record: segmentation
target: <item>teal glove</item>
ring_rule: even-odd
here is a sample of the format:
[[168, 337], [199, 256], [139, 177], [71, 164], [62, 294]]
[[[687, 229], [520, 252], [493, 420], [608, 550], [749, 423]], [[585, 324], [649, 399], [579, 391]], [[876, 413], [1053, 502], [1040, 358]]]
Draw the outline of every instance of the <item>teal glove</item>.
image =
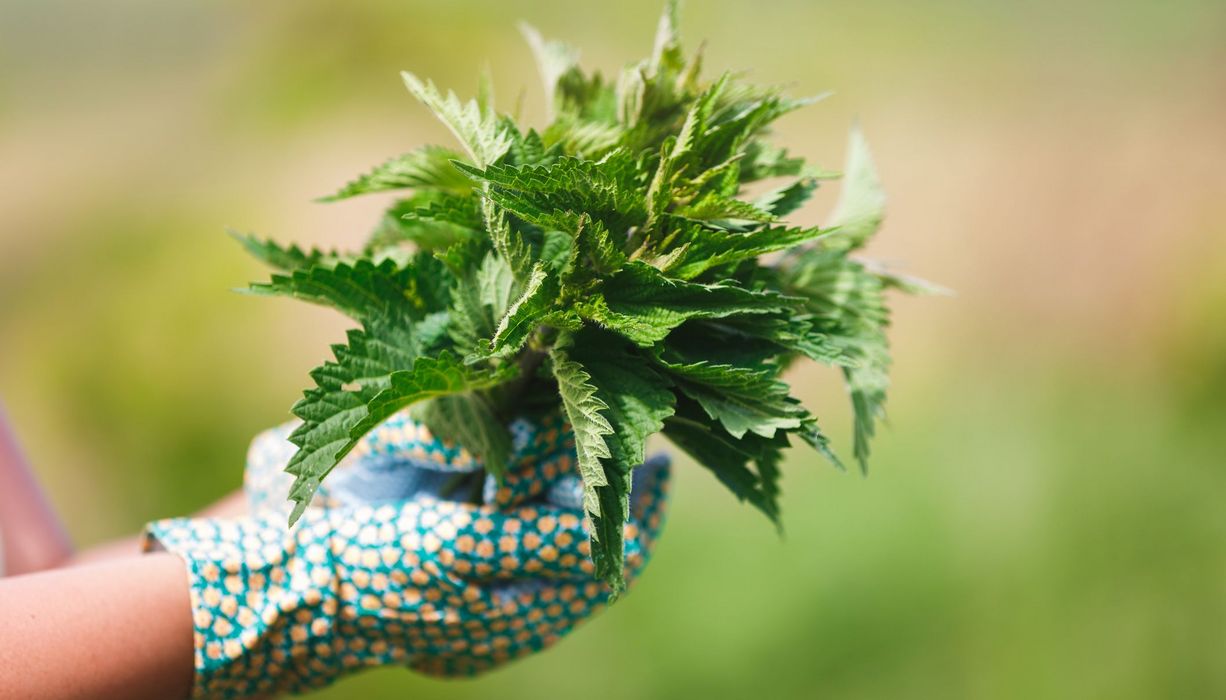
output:
[[[326, 685], [350, 670], [399, 663], [435, 675], [470, 675], [547, 647], [604, 605], [609, 591], [593, 578], [570, 433], [559, 419], [512, 423], [516, 457], [503, 486], [484, 485], [491, 504], [479, 506], [442, 498], [443, 486], [458, 472], [480, 469], [480, 464], [400, 414], [372, 434], [329, 480], [330, 484], [291, 532], [285, 529], [286, 510], [272, 505], [286, 493], [279, 471], [294, 449], [285, 442], [286, 428], [268, 432], [254, 442], [245, 483], [254, 514], [237, 520], [167, 520], [149, 525], [150, 541], [182, 556], [187, 563], [195, 625], [196, 679], [193, 697], [243, 697], [285, 690], [299, 692]], [[667, 460], [655, 460], [635, 471], [631, 522], [627, 527], [627, 573], [631, 579], [641, 571], [660, 527], [669, 474]]]

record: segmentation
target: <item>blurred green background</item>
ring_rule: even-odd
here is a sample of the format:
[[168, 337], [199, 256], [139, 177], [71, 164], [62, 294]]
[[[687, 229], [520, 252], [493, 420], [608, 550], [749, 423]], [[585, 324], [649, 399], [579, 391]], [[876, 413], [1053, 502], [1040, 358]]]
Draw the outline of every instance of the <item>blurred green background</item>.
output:
[[[415, 698], [666, 697], [746, 698], [1134, 698], [1226, 696], [1226, 23], [1221, 0], [747, 2], [690, 0], [683, 16], [687, 42], [708, 41], [710, 69], [752, 68], [755, 79], [836, 96], [784, 120], [778, 138], [827, 167], [839, 168], [848, 124], [861, 119], [891, 196], [890, 217], [870, 253], [956, 290], [957, 297], [897, 300], [892, 426], [880, 437], [870, 478], [836, 472], [800, 450], [786, 467], [785, 538], [692, 465], [682, 463], [669, 528], [635, 593], [551, 651], [475, 681], [439, 682], [394, 669], [347, 680], [319, 697]], [[335, 315], [292, 302], [246, 298], [227, 291], [263, 274], [222, 231], [229, 225], [287, 241], [354, 246], [385, 204], [377, 198], [323, 206], [310, 200], [387, 156], [448, 135], [404, 92], [396, 72], [405, 68], [470, 94], [482, 65], [490, 64], [505, 107], [525, 88], [528, 117], [540, 120], [541, 88], [513, 22], [522, 18], [584, 47], [586, 64], [612, 71], [649, 51], [659, 3], [493, 2], [87, 2], [0, 2], [0, 395], [77, 540], [83, 546], [136, 530], [146, 519], [186, 513], [238, 486], [247, 439], [283, 419], [314, 366], [347, 325]], [[807, 368], [792, 377], [841, 446], [849, 444], [849, 415], [835, 374]], [[833, 187], [800, 218], [818, 223], [832, 204]]]

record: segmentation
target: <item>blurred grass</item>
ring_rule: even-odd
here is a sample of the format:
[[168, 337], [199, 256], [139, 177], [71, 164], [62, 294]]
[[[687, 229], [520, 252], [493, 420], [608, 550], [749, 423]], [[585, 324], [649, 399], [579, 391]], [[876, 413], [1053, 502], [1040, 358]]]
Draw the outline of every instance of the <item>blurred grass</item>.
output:
[[[394, 669], [359, 676], [318, 697], [659, 697], [1214, 697], [1226, 694], [1226, 587], [1222, 424], [1226, 419], [1226, 133], [1222, 131], [1225, 6], [1214, 1], [1035, 3], [993, 1], [768, 3], [692, 0], [684, 20], [689, 43], [707, 38], [712, 69], [752, 67], [756, 78], [838, 96], [783, 123], [781, 141], [837, 167], [847, 123], [861, 116], [892, 197], [890, 219], [872, 253], [958, 290], [957, 298], [899, 301], [893, 424], [880, 438], [870, 478], [837, 474], [799, 450], [787, 465], [784, 539], [692, 465], [681, 464], [669, 529], [636, 592], [549, 652], [474, 682], [437, 682]], [[344, 322], [324, 312], [226, 291], [261, 273], [221, 231], [228, 224], [287, 240], [352, 245], [374, 221], [378, 200], [321, 207], [308, 200], [391, 153], [448, 137], [403, 93], [395, 72], [405, 67], [464, 93], [489, 61], [505, 105], [526, 85], [527, 116], [539, 119], [540, 88], [512, 22], [522, 18], [581, 44], [590, 63], [610, 70], [648, 50], [658, 3], [643, 0], [580, 7], [557, 0], [533, 3], [384, 1], [344, 7], [326, 3], [0, 2], [0, 394], [81, 544], [130, 532], [150, 518], [187, 512], [237, 486], [247, 439], [281, 419]], [[841, 445], [850, 437], [843, 395], [832, 373], [806, 369], [794, 379]], [[816, 222], [831, 202], [827, 192], [805, 215]]]

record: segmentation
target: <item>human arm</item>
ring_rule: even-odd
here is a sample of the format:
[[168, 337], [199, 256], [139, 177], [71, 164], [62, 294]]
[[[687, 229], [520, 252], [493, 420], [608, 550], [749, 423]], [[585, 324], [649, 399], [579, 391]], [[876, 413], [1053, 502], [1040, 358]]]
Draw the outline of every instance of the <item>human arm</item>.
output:
[[166, 699], [186, 697], [192, 681], [193, 643], [188, 588], [182, 562], [172, 554], [161, 554], [44, 572], [0, 580], [0, 698], [27, 698], [43, 700], [98, 698]]

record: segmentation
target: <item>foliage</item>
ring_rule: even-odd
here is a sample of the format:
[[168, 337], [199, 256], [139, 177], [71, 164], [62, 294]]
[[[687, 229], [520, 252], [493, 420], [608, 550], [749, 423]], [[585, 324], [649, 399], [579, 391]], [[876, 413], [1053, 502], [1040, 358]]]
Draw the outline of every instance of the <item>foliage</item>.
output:
[[866, 469], [870, 440], [883, 411], [888, 379], [886, 289], [915, 287], [850, 256], [873, 236], [882, 221], [884, 197], [863, 137], [853, 129], [846, 180], [830, 227], [788, 225], [783, 219], [803, 206], [826, 174], [768, 142], [770, 123], [808, 102], [722, 76], [710, 83], [700, 78], [701, 54], [686, 56], [679, 43], [674, 2], [661, 19], [653, 55], [624, 69], [616, 81], [580, 70], [575, 50], [525, 27], [549, 96], [552, 121], [539, 132], [495, 111], [490, 89], [468, 102], [405, 73], [407, 87], [455, 134], [464, 152], [429, 146], [388, 160], [324, 199], [335, 200], [376, 192], [401, 193], [362, 251], [349, 254], [303, 250], [247, 237], [244, 246], [281, 271], [251, 292], [291, 296], [334, 307], [361, 324], [332, 349], [335, 357], [312, 372], [314, 384], [292, 410], [303, 422], [291, 438], [299, 449], [289, 465], [296, 519], [323, 479], [364, 434], [392, 413], [409, 405], [446, 438], [462, 444], [500, 478], [510, 448], [504, 424], [517, 413], [562, 409], [574, 431], [597, 572], [618, 591], [622, 585], [623, 531], [632, 469], [643, 461], [647, 438], [660, 432], [709, 470], [738, 496], [778, 522], [779, 455], [796, 437], [840, 465], [813, 415], [793, 396], [781, 373], [799, 355], [842, 369], [855, 411], [854, 457]]

